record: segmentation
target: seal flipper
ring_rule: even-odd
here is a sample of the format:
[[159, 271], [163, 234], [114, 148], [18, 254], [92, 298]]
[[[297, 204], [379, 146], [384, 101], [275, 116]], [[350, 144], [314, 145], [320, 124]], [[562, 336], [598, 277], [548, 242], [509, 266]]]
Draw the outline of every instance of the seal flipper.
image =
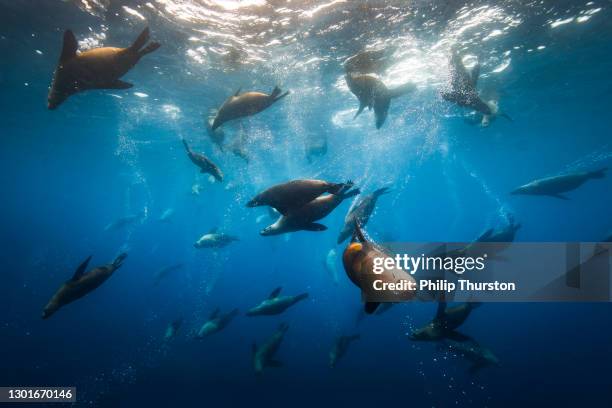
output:
[[150, 32], [149, 27], [145, 27], [145, 28], [130, 47], [130, 49], [134, 52], [139, 52], [140, 49], [145, 46], [146, 42], [148, 41], [150, 36]]
[[118, 79], [111, 82], [102, 84], [97, 88], [102, 89], [128, 89], [133, 87], [134, 85], [130, 83]]
[[268, 299], [272, 299], [278, 297], [282, 289], [282, 287], [278, 287], [272, 291], [269, 296]]
[[151, 53], [160, 48], [161, 44], [157, 42], [152, 42], [149, 44], [141, 50], [139, 52], [139, 57], [141, 57], [149, 53]]
[[556, 194], [552, 193], [554, 194], [549, 194], [549, 196], [557, 198], [563, 200], [569, 200], [569, 198], [561, 194]]
[[358, 109], [354, 117], [354, 119], [358, 117], [363, 111], [365, 109], [366, 105], [365, 103], [360, 101], [360, 104]]
[[76, 270], [72, 278], [71, 277], [71, 281], [76, 281], [80, 279], [84, 274], [90, 260], [91, 260], [92, 256], [91, 254], [90, 256], [83, 261]]
[[78, 49], [78, 43], [72, 31], [67, 29], [64, 33], [63, 44], [62, 51], [60, 57], [59, 62], [62, 63], [76, 56], [76, 53]]
[[379, 302], [366, 302], [364, 308], [365, 313], [368, 314], [373, 314], [376, 310], [380, 304]]

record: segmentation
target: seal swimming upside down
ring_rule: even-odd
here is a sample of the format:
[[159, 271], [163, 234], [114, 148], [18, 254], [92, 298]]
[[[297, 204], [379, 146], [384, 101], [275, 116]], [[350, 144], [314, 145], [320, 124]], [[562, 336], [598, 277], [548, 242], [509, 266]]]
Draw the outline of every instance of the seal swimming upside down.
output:
[[115, 259], [113, 263], [95, 268], [86, 273], [87, 266], [92, 257], [90, 256], [84, 261], [79, 266], [71, 279], [67, 281], [59, 288], [45, 307], [42, 313], [42, 318], [46, 319], [62, 307], [77, 300], [91, 292], [101, 285], [120, 267], [128, 254], [122, 253]]
[[308, 292], [293, 296], [280, 296], [280, 293], [283, 287], [278, 287], [272, 291], [268, 298], [264, 300], [254, 307], [247, 311], [246, 316], [273, 315], [280, 314], [290, 307], [303, 300], [308, 298]]
[[188, 156], [191, 161], [197, 166], [201, 169], [201, 173], [207, 173], [213, 176], [216, 181], [223, 182], [223, 174], [219, 167], [215, 164], [207, 157], [203, 154], [192, 151], [190, 147], [187, 142], [183, 139], [182, 141], [185, 148]]
[[214, 119], [212, 126], [213, 131], [223, 124], [229, 121], [245, 117], [254, 115], [264, 110], [276, 102], [289, 94], [289, 91], [283, 93], [277, 85], [269, 95], [261, 92], [247, 92], [240, 95], [240, 89], [232, 96], [230, 96], [218, 110], [218, 112]]
[[260, 193], [247, 203], [246, 207], [269, 206], [275, 209], [280, 213], [284, 215], [293, 209], [298, 209], [325, 193], [335, 194], [348, 184], [352, 186], [352, 182], [342, 183], [333, 183], [322, 180], [310, 179], [299, 179], [275, 185]]
[[594, 179], [600, 179], [605, 178], [607, 167], [593, 171], [589, 171], [555, 176], [536, 180], [515, 189], [511, 194], [518, 195], [546, 195], [565, 200], [569, 199], [562, 194], [576, 189], [589, 180]]
[[252, 348], [252, 353], [254, 369], [256, 374], [262, 374], [264, 367], [281, 367], [282, 363], [279, 361], [274, 359], [275, 354], [276, 354], [289, 327], [287, 323], [281, 323], [276, 332], [259, 347], [257, 347], [256, 343], [253, 343]]
[[130, 88], [134, 85], [119, 79], [137, 64], [141, 57], [158, 49], [161, 45], [155, 41], [147, 44], [150, 34], [147, 26], [131, 46], [126, 48], [108, 47], [94, 48], [77, 54], [78, 43], [71, 30], [66, 30], [64, 34], [62, 51], [53, 78], [48, 95], [48, 109], [55, 109], [66, 100], [69, 96], [82, 91], [94, 89], [125, 89]]

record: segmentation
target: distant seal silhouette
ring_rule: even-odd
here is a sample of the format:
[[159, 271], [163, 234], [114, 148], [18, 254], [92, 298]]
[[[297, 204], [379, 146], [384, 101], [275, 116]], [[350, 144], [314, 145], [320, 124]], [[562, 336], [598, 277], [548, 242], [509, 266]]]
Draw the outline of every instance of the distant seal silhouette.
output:
[[183, 138], [182, 142], [187, 152], [189, 159], [197, 166], [201, 169], [201, 173], [207, 173], [211, 175], [219, 182], [223, 182], [223, 174], [219, 167], [215, 164], [207, 157], [203, 154], [192, 151], [190, 147], [187, 142]]
[[183, 322], [183, 318], [178, 318], [171, 322], [167, 327], [164, 336], [164, 341], [169, 341], [176, 337], [181, 327]]
[[359, 334], [347, 336], [343, 335], [337, 338], [329, 355], [330, 359], [330, 367], [334, 369], [337, 363], [346, 353], [351, 343], [361, 338]]
[[367, 223], [375, 208], [377, 200], [380, 196], [389, 192], [388, 187], [383, 187], [366, 196], [360, 198], [358, 202], [350, 209], [344, 220], [344, 226], [338, 237], [337, 242], [339, 244], [343, 242], [353, 234], [354, 226], [358, 223], [363, 228]]
[[128, 254], [122, 253], [110, 264], [97, 267], [86, 273], [86, 269], [92, 257], [90, 256], [81, 263], [70, 280], [67, 281], [59, 288], [45, 307], [42, 313], [42, 318], [47, 319], [62, 307], [77, 300], [91, 292], [104, 283], [123, 263]]
[[48, 95], [48, 109], [55, 109], [70, 96], [78, 92], [94, 89], [125, 89], [130, 88], [134, 85], [120, 80], [129, 70], [137, 64], [141, 57], [158, 49], [161, 45], [155, 41], [146, 45], [149, 39], [149, 28], [146, 27], [131, 46], [126, 48], [106, 47], [96, 48], [78, 53], [78, 43], [72, 31], [68, 30], [64, 32], [62, 52], [56, 69], [53, 78]]
[[500, 364], [499, 360], [491, 350], [481, 345], [473, 339], [466, 336], [466, 338], [459, 341], [451, 339], [444, 339], [443, 343], [446, 348], [454, 354], [461, 356], [472, 363], [468, 371], [471, 375], [474, 375], [483, 368], [490, 366], [499, 366]]
[[235, 241], [239, 241], [239, 238], [226, 234], [217, 232], [218, 228], [214, 228], [197, 240], [193, 247], [197, 248], [222, 248], [229, 245]]
[[262, 301], [261, 303], [247, 311], [246, 316], [272, 315], [276, 315], [281, 313], [290, 307], [303, 300], [308, 298], [308, 292], [293, 296], [281, 296], [280, 293], [283, 287], [278, 287], [272, 291], [268, 298]]
[[298, 209], [324, 193], [334, 194], [341, 190], [347, 184], [353, 185], [350, 181], [346, 183], [333, 183], [321, 180], [311, 179], [299, 179], [275, 185], [265, 190], [257, 195], [247, 203], [246, 207], [254, 207], [266, 205], [272, 207], [285, 216], [290, 209]]
[[322, 231], [328, 228], [324, 225], [315, 222], [329, 215], [329, 214], [346, 199], [355, 196], [361, 192], [358, 188], [349, 191], [353, 184], [345, 184], [337, 193], [320, 196], [311, 201], [299, 208], [289, 210], [286, 215], [281, 215], [275, 223], [263, 229], [260, 233], [263, 236], [275, 235], [303, 230], [312, 231]]
[[273, 335], [269, 338], [259, 348], [254, 342], [252, 346], [252, 354], [254, 369], [256, 374], [261, 374], [265, 367], [282, 367], [282, 363], [280, 361], [273, 359], [280, 346], [285, 334], [289, 327], [287, 323], [281, 323]]
[[447, 307], [447, 303], [443, 301], [438, 303], [436, 315], [432, 321], [427, 325], [412, 332], [409, 336], [411, 340], [422, 341], [434, 341], [441, 340], [445, 338], [460, 341], [467, 339], [467, 337], [456, 331], [467, 319], [473, 310], [478, 307], [481, 303], [470, 302], [451, 307]]
[[219, 109], [217, 114], [214, 119], [212, 126], [213, 131], [226, 122], [240, 118], [254, 115], [264, 110], [276, 102], [289, 94], [289, 91], [283, 93], [277, 85], [269, 95], [261, 92], [248, 92], [240, 94], [241, 88], [234, 95], [227, 99]]
[[216, 308], [209, 317], [207, 321], [203, 324], [196, 334], [195, 338], [200, 339], [204, 338], [220, 331], [224, 329], [239, 313], [238, 309], [234, 309], [226, 314], [221, 314], [219, 308]]
[[391, 100], [413, 91], [416, 87], [412, 84], [407, 84], [391, 89], [387, 88], [385, 84], [375, 76], [368, 74], [357, 74], [351, 73], [346, 75], [345, 79], [350, 90], [359, 99], [359, 107], [357, 112], [355, 118], [361, 114], [366, 107], [371, 110], [373, 107], [376, 121], [376, 128], [380, 129], [386, 120]]
[[603, 179], [608, 168], [603, 168], [594, 171], [582, 172], [555, 176], [536, 180], [515, 189], [511, 194], [520, 195], [543, 195], [550, 196], [565, 200], [569, 199], [561, 193], [568, 192], [578, 188], [587, 181], [593, 179]]

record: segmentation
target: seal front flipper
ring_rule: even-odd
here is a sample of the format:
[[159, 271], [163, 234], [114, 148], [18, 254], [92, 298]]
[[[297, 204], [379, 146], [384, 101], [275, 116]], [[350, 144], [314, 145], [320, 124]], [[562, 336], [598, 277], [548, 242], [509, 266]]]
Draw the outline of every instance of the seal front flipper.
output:
[[90, 256], [83, 261], [79, 266], [71, 279], [71, 281], [76, 281], [80, 279], [84, 274], [90, 260], [91, 260], [92, 256], [91, 254]]
[[318, 223], [309, 223], [311, 224], [307, 224], [302, 227], [303, 230], [312, 231], [323, 231], [328, 229], [326, 226]]
[[78, 48], [78, 43], [72, 31], [67, 29], [64, 33], [62, 52], [61, 53], [59, 62], [62, 63], [76, 56]]
[[368, 314], [373, 314], [376, 310], [380, 304], [379, 302], [366, 302], [364, 308], [365, 313]]
[[134, 85], [130, 83], [117, 79], [117, 80], [107, 83], [100, 85], [101, 90], [102, 89], [128, 89], [133, 87]]
[[268, 299], [272, 299], [278, 297], [282, 289], [282, 287], [278, 287], [272, 291], [269, 296]]

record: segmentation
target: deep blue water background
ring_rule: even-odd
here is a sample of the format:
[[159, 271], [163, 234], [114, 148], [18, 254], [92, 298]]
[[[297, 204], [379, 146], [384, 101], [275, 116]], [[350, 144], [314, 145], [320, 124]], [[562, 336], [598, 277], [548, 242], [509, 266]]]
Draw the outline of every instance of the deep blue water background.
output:
[[[566, 171], [610, 166], [612, 34], [608, 4], [556, 3], [557, 19], [585, 8], [603, 7], [588, 22], [553, 28], [526, 6], [523, 25], [478, 50], [481, 59], [518, 45], [509, 68], [494, 75], [485, 63], [480, 87], [493, 89], [515, 122], [499, 119], [486, 129], [468, 125], [461, 117], [463, 112], [441, 101], [431, 83], [422, 84], [416, 94], [394, 101], [386, 127], [376, 132], [370, 112], [354, 122], [337, 117], [337, 112], [357, 108], [354, 97], [336, 86], [342, 75], [340, 61], [358, 48], [347, 31], [304, 41], [308, 45], [277, 59], [273, 70], [255, 64], [228, 70], [188, 59], [189, 36], [162, 17], [150, 18], [151, 31], [164, 47], [143, 59], [125, 78], [136, 85], [129, 91], [89, 92], [74, 96], [56, 111], [46, 110], [46, 93], [60, 48], [61, 31], [70, 26], [79, 38], [104, 23], [108, 28], [106, 44], [129, 44], [145, 23], [125, 17], [119, 6], [100, 18], [65, 2], [0, 1], [0, 187], [0, 300], [0, 385], [74, 385], [82, 403], [104, 406], [165, 406], [290, 405], [294, 406], [390, 404], [416, 406], [611, 405], [612, 330], [609, 304], [484, 304], [461, 329], [494, 351], [502, 366], [484, 369], [474, 378], [467, 373], [467, 362], [437, 351], [434, 344], [412, 344], [404, 334], [432, 318], [434, 304], [403, 304], [355, 325], [360, 293], [346, 278], [338, 258], [339, 283], [336, 287], [321, 264], [334, 244], [349, 203], [344, 203], [323, 222], [330, 230], [320, 233], [299, 232], [288, 237], [264, 238], [257, 234], [267, 221], [254, 222], [266, 210], [244, 208], [247, 199], [268, 185], [294, 178], [353, 179], [365, 193], [389, 184], [394, 192], [382, 197], [367, 230], [376, 238], [391, 241], [469, 241], [511, 212], [523, 226], [516, 237], [521, 241], [597, 241], [610, 232], [611, 179], [588, 182], [566, 201], [508, 195], [510, 190], [533, 179]], [[268, 90], [277, 83], [293, 93], [271, 109], [243, 123], [242, 130], [250, 136], [251, 163], [215, 149], [205, 134], [203, 116], [238, 88]], [[39, 314], [51, 295], [85, 257], [93, 253], [92, 266], [109, 262], [124, 249], [129, 255], [123, 267], [99, 289], [43, 322]], [[310, 298], [277, 317], [236, 318], [226, 330], [202, 342], [190, 336], [214, 308], [247, 310], [279, 285], [287, 295], [309, 291]], [[256, 378], [251, 367], [251, 343], [264, 341], [282, 321], [291, 325], [277, 357], [286, 365]], [[209, 183], [186, 158], [179, 138], [185, 137], [219, 164], [227, 177], [222, 185]], [[220, 251], [195, 250], [192, 243], [213, 226], [241, 237], [240, 242]], [[328, 369], [328, 353], [336, 335], [356, 332], [362, 335], [335, 369]], [[304, 158], [304, 140], [314, 135], [328, 137], [329, 153], [310, 164]], [[116, 218], [145, 210], [143, 221], [115, 231], [103, 231]], [[329, 53], [317, 70], [294, 65], [316, 50]], [[185, 321], [177, 338], [166, 344], [162, 338], [167, 324], [180, 316]], [[186, 267], [153, 286], [153, 276], [160, 268], [180, 262]], [[425, 49], [441, 32], [417, 33]], [[157, 221], [166, 207], [176, 210], [170, 224]], [[189, 193], [194, 182], [203, 185], [200, 197]], [[234, 124], [227, 131], [231, 139], [242, 129]], [[393, 27], [385, 28], [386, 36], [393, 37]], [[328, 50], [334, 40], [343, 46]]]

